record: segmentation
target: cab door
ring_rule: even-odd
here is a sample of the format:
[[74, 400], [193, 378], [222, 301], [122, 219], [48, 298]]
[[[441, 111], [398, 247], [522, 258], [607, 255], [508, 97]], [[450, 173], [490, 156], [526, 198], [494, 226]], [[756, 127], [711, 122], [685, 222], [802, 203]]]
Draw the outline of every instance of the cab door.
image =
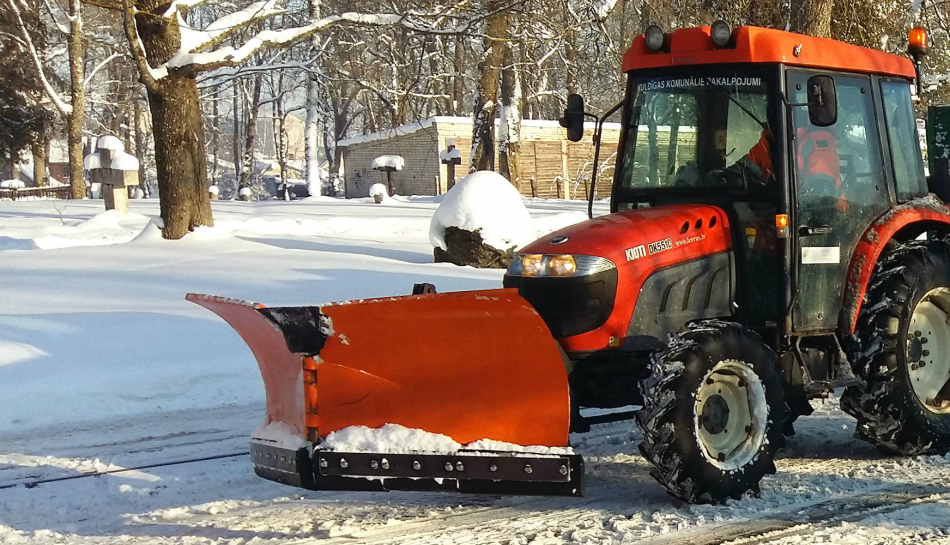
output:
[[[857, 243], [869, 225], [890, 207], [882, 164], [882, 151], [874, 105], [871, 77], [852, 75], [835, 75], [834, 79], [837, 93], [838, 113], [836, 123], [829, 127], [816, 127], [809, 122], [807, 107], [791, 106], [792, 127], [789, 147], [797, 225], [793, 225], [793, 266], [792, 321], [794, 330], [798, 332], [832, 330], [837, 326], [850, 258]], [[794, 104], [806, 103], [806, 81], [814, 72], [789, 70], [787, 80], [789, 101]]]

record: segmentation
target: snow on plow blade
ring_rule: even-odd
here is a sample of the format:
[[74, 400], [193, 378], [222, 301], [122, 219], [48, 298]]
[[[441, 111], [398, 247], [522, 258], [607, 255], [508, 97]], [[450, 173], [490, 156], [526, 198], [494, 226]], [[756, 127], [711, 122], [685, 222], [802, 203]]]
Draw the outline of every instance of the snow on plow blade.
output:
[[[554, 447], [567, 447], [570, 408], [566, 372], [560, 350], [535, 310], [512, 289], [383, 298], [310, 307], [272, 307], [213, 296], [187, 294], [187, 299], [212, 310], [232, 326], [246, 342], [259, 363], [268, 401], [266, 423], [252, 437], [252, 457], [259, 476], [310, 489], [382, 490], [389, 489], [449, 489], [472, 492], [578, 495], [582, 493], [583, 462], [574, 454], [539, 455], [517, 452], [473, 452], [396, 454], [328, 451], [319, 444], [329, 433], [353, 426], [379, 428], [388, 423], [445, 435], [462, 445], [485, 439], [520, 445]], [[273, 436], [274, 425], [295, 437]]]

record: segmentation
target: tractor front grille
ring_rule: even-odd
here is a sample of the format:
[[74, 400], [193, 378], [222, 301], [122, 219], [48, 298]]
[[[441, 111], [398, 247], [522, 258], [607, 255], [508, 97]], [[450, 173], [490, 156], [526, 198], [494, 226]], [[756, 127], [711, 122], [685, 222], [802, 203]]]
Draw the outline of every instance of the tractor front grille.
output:
[[609, 317], [613, 309], [617, 285], [618, 273], [616, 267], [594, 274], [576, 277], [544, 277], [504, 276], [504, 287], [517, 288], [521, 296], [529, 302], [542, 318], [554, 337], [559, 338], [574, 336], [594, 330], [603, 325]]

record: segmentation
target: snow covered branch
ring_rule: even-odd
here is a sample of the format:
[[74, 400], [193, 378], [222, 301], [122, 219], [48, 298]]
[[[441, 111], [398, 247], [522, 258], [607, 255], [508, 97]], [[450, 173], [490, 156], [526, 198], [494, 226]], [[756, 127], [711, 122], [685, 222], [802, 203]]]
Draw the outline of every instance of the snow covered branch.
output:
[[43, 63], [33, 43], [32, 38], [24, 22], [19, 8], [16, 1], [12, 0], [7, 0], [8, 4], [11, 8], [16, 17], [18, 27], [23, 35], [23, 39], [29, 51], [31, 58], [36, 68], [46, 93], [61, 114], [69, 116], [72, 112], [72, 106], [64, 101], [57, 91], [52, 86], [45, 74]]
[[151, 92], [156, 93], [159, 91], [158, 79], [164, 76], [167, 72], [161, 71], [153, 70], [148, 62], [144, 47], [136, 29], [134, 17], [134, 10], [131, 6], [128, 0], [122, 0], [123, 12], [123, 24], [126, 37], [129, 43], [133, 58], [138, 69], [142, 82]]

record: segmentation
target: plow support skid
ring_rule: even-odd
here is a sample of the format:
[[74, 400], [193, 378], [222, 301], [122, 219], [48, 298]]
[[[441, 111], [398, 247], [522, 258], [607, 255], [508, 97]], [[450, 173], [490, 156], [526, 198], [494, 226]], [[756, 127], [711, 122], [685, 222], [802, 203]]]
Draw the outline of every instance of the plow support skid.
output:
[[[520, 458], [538, 456], [525, 453], [498, 453], [497, 479], [484, 478], [494, 453], [464, 454], [475, 462], [428, 459], [426, 468], [458, 463], [474, 468], [472, 473], [448, 475], [405, 470], [412, 465], [411, 454], [388, 455], [387, 462], [394, 472], [381, 488], [376, 473], [353, 466], [351, 473], [318, 465], [318, 454], [325, 454], [322, 464], [339, 464], [335, 453], [323, 449], [319, 442], [330, 433], [352, 426], [377, 428], [390, 423], [446, 436], [463, 445], [485, 439], [526, 446], [567, 447], [570, 412], [567, 375], [561, 351], [536, 311], [512, 289], [505, 289], [385, 298], [310, 307], [272, 307], [192, 293], [186, 298], [213, 311], [231, 325], [247, 343], [260, 367], [267, 395], [267, 422], [284, 422], [313, 444], [312, 457], [301, 450], [254, 437], [251, 450], [258, 473], [267, 478], [307, 488], [329, 489], [422, 489], [421, 479], [457, 481], [447, 487], [460, 490], [505, 492], [508, 479], [529, 485], [518, 493], [578, 494], [583, 473], [581, 458], [571, 455], [549, 458], [525, 470]], [[350, 458], [371, 463], [365, 451]], [[398, 445], [401, 452], [411, 451], [411, 445]], [[372, 485], [354, 477], [370, 477]], [[543, 481], [557, 481], [553, 488]]]

